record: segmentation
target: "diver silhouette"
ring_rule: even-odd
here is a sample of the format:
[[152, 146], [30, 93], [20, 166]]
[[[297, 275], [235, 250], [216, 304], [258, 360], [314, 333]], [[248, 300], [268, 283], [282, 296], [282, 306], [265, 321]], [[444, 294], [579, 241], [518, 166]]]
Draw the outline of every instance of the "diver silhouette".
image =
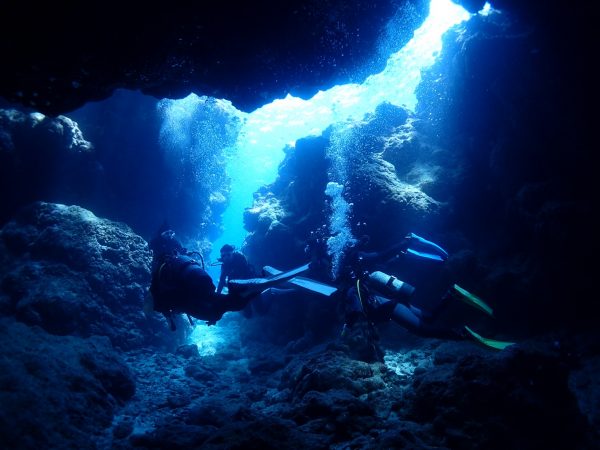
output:
[[149, 290], [150, 295], [145, 308], [145, 312], [154, 311], [162, 313], [169, 322], [171, 329], [175, 329], [173, 314], [185, 314], [205, 321], [210, 325], [215, 324], [226, 312], [242, 310], [264, 290], [290, 279], [308, 269], [307, 265], [267, 278], [254, 278], [239, 280], [230, 279], [227, 284], [228, 290], [227, 294], [217, 293], [211, 277], [205, 270], [201, 254], [196, 252], [188, 252], [178, 240], [172, 230], [166, 230], [157, 235], [149, 244], [153, 253], [152, 278]]

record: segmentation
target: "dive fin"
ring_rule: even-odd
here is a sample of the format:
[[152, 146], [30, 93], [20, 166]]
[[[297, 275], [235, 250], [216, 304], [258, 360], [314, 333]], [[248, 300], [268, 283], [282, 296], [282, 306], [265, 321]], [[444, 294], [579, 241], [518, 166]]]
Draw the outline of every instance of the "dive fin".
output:
[[485, 338], [480, 335], [465, 325], [464, 327], [469, 334], [478, 342], [488, 347], [492, 348], [496, 350], [503, 350], [507, 347], [516, 343], [512, 342], [509, 342], [496, 340]]
[[425, 239], [411, 232], [407, 235], [411, 239], [425, 247], [429, 247], [429, 249], [432, 249], [437, 252], [440, 256], [442, 260], [448, 259], [448, 253], [440, 246], [431, 241]]
[[437, 261], [444, 261], [444, 259], [440, 256], [435, 254], [424, 252], [418, 251], [411, 248], [407, 248], [406, 251], [409, 254], [416, 256], [420, 258], [429, 259]]
[[307, 278], [303, 277], [296, 277], [288, 281], [291, 283], [307, 290], [327, 296], [330, 296], [337, 291], [337, 288], [321, 282]]
[[455, 283], [452, 288], [453, 288], [453, 292], [457, 294], [458, 298], [467, 304], [482, 311], [488, 315], [493, 317], [493, 309], [488, 305], [481, 299], [462, 288]]
[[267, 278], [268, 282], [273, 283], [277, 282], [288, 281], [295, 276], [299, 274], [308, 270], [310, 265], [308, 263], [304, 265], [294, 269], [279, 273], [271, 277]]
[[283, 272], [271, 266], [263, 266], [263, 274], [265, 274], [269, 276], [273, 276], [281, 273]]
[[288, 281], [297, 275], [309, 269], [309, 264], [304, 265], [299, 267], [285, 272], [282, 272], [268, 278], [255, 278], [249, 279], [229, 280], [228, 285], [229, 291], [236, 291], [243, 295], [247, 295], [261, 292], [275, 285]]
[[[321, 282], [311, 279], [303, 277], [295, 277], [287, 281], [287, 282], [310, 291], [326, 296], [330, 296], [337, 291], [337, 288]], [[270, 275], [277, 275], [283, 272], [279, 271], [281, 270], [276, 269], [271, 266], [264, 266], [263, 269], [264, 272]]]

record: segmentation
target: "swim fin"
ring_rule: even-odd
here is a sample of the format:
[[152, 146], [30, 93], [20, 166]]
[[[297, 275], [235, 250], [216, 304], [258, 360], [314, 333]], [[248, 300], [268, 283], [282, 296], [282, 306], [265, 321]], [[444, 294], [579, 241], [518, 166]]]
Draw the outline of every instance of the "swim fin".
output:
[[307, 290], [327, 296], [330, 296], [337, 291], [337, 288], [321, 282], [307, 278], [303, 277], [296, 277], [288, 281], [291, 283]]
[[[439, 255], [440, 260], [444, 260], [448, 259], [448, 253], [440, 246], [431, 241], [425, 239], [411, 232], [407, 236], [410, 240], [422, 248], [429, 250], [424, 254], [430, 254], [429, 252], [433, 251]], [[417, 252], [421, 252], [418, 249]]]
[[[301, 277], [295, 277], [287, 281], [287, 282], [310, 291], [326, 296], [330, 296], [337, 291], [337, 288], [321, 282], [309, 278]], [[279, 271], [281, 270], [276, 269], [271, 266], [264, 266], [263, 269], [264, 272], [270, 275], [277, 275], [283, 272]]]
[[451, 293], [456, 295], [460, 300], [473, 307], [482, 311], [492, 317], [493, 317], [493, 309], [488, 305], [481, 299], [462, 288], [456, 284], [454, 284], [451, 289]]
[[444, 260], [441, 256], [434, 254], [419, 251], [409, 248], [406, 249], [407, 254], [408, 254], [419, 257], [420, 258], [429, 259], [442, 262]]
[[496, 350], [503, 350], [507, 347], [516, 343], [512, 342], [509, 342], [496, 340], [485, 338], [480, 335], [465, 325], [464, 327], [471, 337], [475, 339], [478, 342], [486, 346]]
[[258, 278], [246, 279], [228, 280], [228, 288], [230, 292], [236, 292], [245, 297], [251, 294], [259, 293], [275, 285], [288, 281], [303, 272], [309, 269], [309, 263], [288, 271], [277, 274], [268, 278]]

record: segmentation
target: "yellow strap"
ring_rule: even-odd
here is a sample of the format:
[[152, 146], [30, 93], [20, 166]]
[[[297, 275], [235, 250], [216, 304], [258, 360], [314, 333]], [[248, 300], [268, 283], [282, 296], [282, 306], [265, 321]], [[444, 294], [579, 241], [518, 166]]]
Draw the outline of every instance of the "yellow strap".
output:
[[361, 307], [364, 315], [365, 312], [364, 303], [363, 303], [361, 294], [360, 289], [360, 279], [357, 279], [357, 284], [356, 282], [358, 296], [361, 304]]

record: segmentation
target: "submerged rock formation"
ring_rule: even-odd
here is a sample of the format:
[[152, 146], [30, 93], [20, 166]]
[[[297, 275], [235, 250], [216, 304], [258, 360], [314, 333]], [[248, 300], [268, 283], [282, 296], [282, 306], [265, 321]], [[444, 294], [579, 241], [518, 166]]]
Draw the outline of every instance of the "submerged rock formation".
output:
[[578, 76], [579, 67], [576, 53], [564, 55], [562, 48], [555, 53], [543, 31], [510, 15], [496, 12], [486, 16], [478, 16], [446, 35], [444, 52], [434, 66], [424, 73], [417, 94], [419, 100], [417, 114], [422, 119], [416, 127], [460, 163], [460, 174], [447, 185], [454, 198], [446, 227], [459, 230], [471, 249], [478, 253], [477, 271], [482, 277], [480, 292], [489, 292], [489, 298], [504, 306], [497, 312], [511, 323], [514, 329], [524, 333], [568, 327], [576, 331], [582, 327], [593, 327], [600, 314], [598, 305], [588, 301], [596, 290], [589, 264], [598, 245], [597, 229], [600, 224], [593, 211], [596, 198], [591, 182], [595, 166], [586, 136], [590, 130], [586, 96]]
[[[78, 205], [114, 220], [125, 222], [140, 235], [150, 239], [162, 223], [167, 222], [184, 237], [195, 240], [205, 240], [204, 247], [210, 246], [207, 241], [220, 233], [219, 217], [228, 202], [230, 186], [225, 170], [225, 151], [236, 141], [241, 121], [232, 106], [226, 102], [208, 98], [193, 97], [188, 101], [195, 104], [185, 117], [172, 118], [165, 113], [171, 105], [164, 101], [158, 111], [158, 101], [135, 93], [121, 91], [106, 102], [87, 106], [73, 114], [71, 118], [63, 116], [52, 118], [39, 113], [25, 113], [16, 109], [0, 109], [0, 196], [6, 200], [0, 206], [0, 226], [12, 217], [18, 209], [34, 201], [42, 201]], [[184, 143], [179, 140], [179, 133], [186, 133], [190, 136]]]
[[5, 223], [20, 207], [37, 200], [72, 202], [76, 204], [84, 203], [89, 199], [100, 180], [100, 171], [92, 143], [86, 140], [76, 122], [65, 116], [51, 118], [39, 113], [26, 113], [13, 109], [0, 109], [0, 194], [3, 200], [0, 210], [0, 224]]
[[133, 374], [120, 353], [113, 348], [108, 338], [96, 336], [84, 339], [71, 336], [52, 336], [36, 326], [30, 327], [7, 318], [0, 318], [0, 436], [4, 447], [25, 449], [44, 448], [99, 448], [96, 442], [102, 439], [106, 428], [111, 426], [115, 412], [119, 406], [131, 399], [135, 391], [135, 381]]
[[326, 187], [336, 169], [336, 160], [344, 166], [344, 197], [352, 206], [352, 215], [348, 220], [355, 236], [366, 234], [372, 237], [371, 245], [378, 247], [396, 242], [417, 225], [435, 229], [431, 222], [437, 218], [444, 205], [429, 194], [444, 190], [438, 186], [444, 182], [441, 174], [439, 149], [428, 145], [426, 136], [418, 137], [407, 110], [384, 103], [376, 111], [348, 130], [328, 129], [321, 137], [300, 139], [294, 148], [288, 150], [275, 182], [256, 193], [253, 207], [245, 211], [245, 227], [251, 234], [246, 240], [245, 251], [257, 265], [271, 264], [289, 266], [301, 262], [305, 257], [303, 250], [310, 235], [328, 224], [329, 217], [338, 213], [332, 209], [331, 200], [325, 195]]
[[[557, 335], [522, 343], [497, 354], [469, 342], [451, 343], [406, 339], [387, 346], [384, 361], [362, 362], [339, 334], [339, 325], [323, 298], [310, 299], [299, 293], [294, 306], [285, 295], [240, 328], [239, 340], [232, 334], [219, 352], [201, 355], [195, 345], [176, 346], [184, 337], [170, 332], [164, 320], [144, 318], [140, 309], [148, 275], [149, 254], [146, 243], [123, 224], [113, 223], [77, 206], [35, 203], [24, 209], [0, 231], [0, 439], [11, 448], [94, 448], [98, 449], [259, 447], [264, 448], [408, 448], [515, 447], [534, 449], [552, 443], [554, 449], [589, 448], [598, 437], [591, 425], [598, 423], [598, 412], [592, 401], [597, 395], [591, 376], [598, 358], [593, 334], [579, 342]], [[312, 329], [306, 328], [297, 315], [303, 302], [312, 305]], [[228, 317], [230, 325], [238, 319]]]
[[164, 345], [172, 339], [163, 322], [144, 317], [143, 306], [150, 275], [151, 254], [145, 241], [134, 233], [126, 225], [99, 218], [89, 211], [79, 207], [38, 202], [24, 209], [0, 231], [0, 267], [2, 291], [0, 297], [2, 315], [13, 317], [26, 324], [39, 326], [51, 334], [87, 337], [98, 334], [109, 337], [115, 347], [123, 349], [136, 348], [143, 345]]
[[283, 98], [289, 93], [303, 97], [312, 96], [320, 89], [342, 82], [360, 82], [377, 68], [383, 69], [389, 48], [399, 49], [411, 36], [411, 32], [427, 17], [428, 1], [401, 1], [353, 2], [352, 6], [341, 0], [281, 1], [261, 0], [250, 3], [226, 2], [195, 4], [169, 4], [159, 8], [120, 4], [117, 9], [102, 3], [85, 5], [37, 5], [35, 11], [14, 2], [3, 9], [0, 30], [0, 48], [7, 70], [0, 88], [0, 96], [50, 115], [67, 113], [90, 101], [105, 99], [117, 88], [136, 90], [160, 98], [183, 98], [191, 92], [231, 100], [237, 108], [248, 112], [276, 98]]
[[[566, 90], [562, 82], [589, 78], [576, 53], [586, 29], [577, 19], [586, 8], [541, 8], [534, 2], [503, 1], [508, 14], [479, 19], [447, 37], [450, 50], [424, 77], [417, 114], [409, 117], [399, 108], [384, 106], [356, 127], [348, 162], [347, 196], [355, 208], [350, 224], [355, 234], [370, 233], [374, 250], [394, 241], [413, 228], [443, 245], [452, 253], [443, 273], [399, 267], [398, 274], [429, 295], [449, 280], [461, 282], [495, 306], [496, 322], [485, 328], [518, 343], [497, 354], [471, 343], [418, 339], [392, 325], [380, 329], [385, 362], [366, 362], [339, 337], [341, 322], [335, 314], [335, 299], [300, 298], [274, 305], [261, 316], [253, 317], [219, 354], [201, 356], [191, 345], [175, 349], [185, 336], [172, 334], [159, 316], [146, 320], [141, 311], [150, 257], [145, 241], [125, 225], [113, 223], [77, 206], [36, 203], [23, 210], [0, 231], [0, 442], [15, 448], [341, 448], [502, 448], [586, 450], [598, 447], [598, 341], [593, 265], [596, 225], [592, 217], [595, 191], [590, 188], [594, 168], [585, 137], [591, 120], [586, 111], [585, 83]], [[326, 225], [330, 135], [299, 141], [284, 163], [278, 181], [257, 194], [255, 208], [245, 216], [253, 235], [247, 248], [256, 261], [289, 266], [306, 260], [303, 247], [311, 232]], [[72, 83], [66, 90], [52, 87], [46, 107], [54, 112], [106, 94], [114, 85], [94, 87], [99, 71], [87, 78], [85, 93], [54, 101], [78, 87], [79, 79], [58, 78]], [[151, 85], [157, 79], [137, 71], [131, 76]], [[49, 71], [30, 66], [47, 86]], [[510, 6], [523, 15], [510, 17]], [[567, 59], [553, 59], [554, 50]], [[32, 87], [24, 102], [34, 98]], [[461, 323], [472, 318], [461, 314]]]

